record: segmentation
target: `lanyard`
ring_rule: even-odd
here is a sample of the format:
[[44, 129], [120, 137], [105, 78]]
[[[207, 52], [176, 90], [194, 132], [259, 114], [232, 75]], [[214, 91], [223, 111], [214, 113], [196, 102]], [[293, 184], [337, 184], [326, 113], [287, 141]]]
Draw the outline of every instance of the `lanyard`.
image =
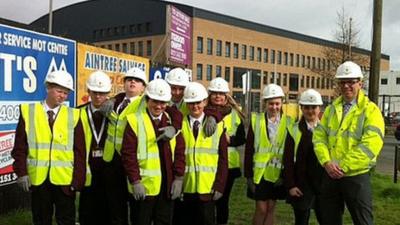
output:
[[94, 123], [93, 119], [92, 114], [91, 106], [87, 107], [88, 111], [87, 114], [88, 112], [89, 123], [92, 129], [93, 136], [96, 142], [96, 147], [99, 147], [99, 144], [102, 136], [104, 132], [106, 118], [104, 116], [103, 118], [101, 128], [99, 133], [97, 133]]

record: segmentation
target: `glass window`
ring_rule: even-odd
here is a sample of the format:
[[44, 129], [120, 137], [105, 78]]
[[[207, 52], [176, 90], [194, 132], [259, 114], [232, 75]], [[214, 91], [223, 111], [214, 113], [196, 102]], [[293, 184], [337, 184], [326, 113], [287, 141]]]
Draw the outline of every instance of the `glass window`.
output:
[[302, 55], [301, 60], [302, 61], [301, 64], [304, 69], [306, 63], [305, 56], [306, 55]]
[[300, 85], [303, 89], [304, 87], [304, 78], [305, 80], [304, 75], [301, 76]]
[[315, 77], [311, 77], [311, 88], [315, 88]]
[[203, 53], [203, 38], [201, 37], [197, 37], [197, 53]]
[[275, 50], [271, 50], [271, 63], [274, 64], [275, 64]]
[[283, 75], [283, 86], [287, 86], [287, 75], [285, 72]]
[[118, 43], [116, 44], [115, 45], [115, 51], [120, 51], [120, 44]]
[[217, 56], [221, 56], [222, 54], [222, 41], [221, 40], [217, 40], [216, 54]]
[[277, 62], [278, 64], [282, 64], [282, 52], [281, 51], [277, 51], [279, 52], [276, 54], [278, 54], [277, 58]]
[[326, 61], [324, 58], [322, 61], [322, 70], [324, 70], [325, 72], [326, 68]]
[[150, 40], [148, 40], [146, 45], [147, 47], [147, 56], [151, 56], [152, 54], [152, 41]]
[[288, 53], [286, 52], [284, 52], [284, 65], [288, 65]]
[[264, 49], [264, 63], [268, 63], [268, 49]]
[[207, 69], [206, 80], [208, 81], [212, 80], [212, 65], [207, 65]]
[[314, 57], [312, 57], [312, 69], [315, 69], [316, 67], [316, 58]]
[[130, 54], [135, 55], [136, 50], [135, 49], [135, 42], [130, 42]]
[[321, 89], [325, 89], [325, 78], [323, 77], [321, 77]]
[[278, 71], [277, 76], [276, 84], [280, 86], [281, 84], [281, 73], [279, 72]]
[[317, 77], [316, 82], [316, 88], [319, 89], [320, 87], [320, 77]]
[[230, 67], [225, 67], [225, 79], [228, 83], [230, 80]]
[[252, 62], [254, 59], [254, 46], [250, 46], [249, 58]]
[[201, 64], [197, 64], [197, 77], [196, 75], [197, 80], [202, 80], [203, 74], [203, 65]]
[[263, 84], [266, 85], [268, 84], [268, 71], [264, 71], [263, 74]]
[[321, 60], [319, 57], [317, 60], [317, 68], [319, 69], [323, 68], [321, 66]]
[[270, 83], [275, 83], [275, 74], [276, 73], [272, 72], [269, 74], [271, 75], [270, 78]]
[[260, 62], [261, 62], [262, 55], [262, 51], [261, 48], [257, 48], [257, 61]]
[[386, 78], [382, 78], [381, 81], [381, 85], [387, 85], [388, 83], [388, 79]]
[[310, 77], [308, 76], [306, 76], [306, 88], [310, 88]]
[[400, 77], [397, 77], [396, 80], [396, 84], [400, 84]]
[[239, 50], [239, 44], [238, 43], [234, 43], [234, 53], [233, 57], [237, 59], [238, 58]]
[[294, 54], [292, 53], [290, 53], [290, 66], [294, 66]]
[[296, 54], [296, 67], [299, 67], [300, 65], [300, 55], [298, 54]]
[[142, 51], [144, 51], [143, 46], [143, 41], [139, 41], [138, 44], [138, 54], [139, 56], [143, 56], [144, 52]]
[[307, 68], [311, 68], [311, 57], [309, 56], [307, 56]]
[[213, 51], [213, 39], [209, 38], [207, 38], [207, 53], [208, 55], [212, 55]]
[[244, 60], [246, 60], [247, 56], [247, 46], [243, 44], [242, 47], [242, 57], [240, 57]]
[[297, 91], [299, 90], [298, 85], [299, 75], [297, 74], [290, 74], [289, 77], [289, 91]]
[[126, 53], [128, 52], [127, 47], [127, 43], [123, 43], [122, 46], [122, 50], [125, 54]]
[[225, 57], [228, 57], [228, 59], [231, 55], [231, 43], [229, 42], [225, 42]]
[[327, 70], [329, 71], [331, 70], [330, 66], [331, 68], [331, 61], [329, 60], [327, 60]]
[[221, 77], [222, 76], [221, 73], [222, 67], [218, 65], [216, 67], [216, 77]]

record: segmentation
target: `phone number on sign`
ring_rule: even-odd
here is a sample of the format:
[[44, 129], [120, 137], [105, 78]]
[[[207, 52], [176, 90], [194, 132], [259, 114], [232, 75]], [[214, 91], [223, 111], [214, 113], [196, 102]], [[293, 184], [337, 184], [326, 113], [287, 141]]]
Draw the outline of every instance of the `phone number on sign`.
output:
[[6, 174], [0, 175], [0, 185], [1, 185], [12, 182], [16, 180], [17, 180], [17, 175], [14, 173], [8, 173], [10, 174]]
[[20, 113], [19, 107], [19, 103], [13, 102], [0, 102], [0, 124], [5, 124], [16, 123], [18, 120]]

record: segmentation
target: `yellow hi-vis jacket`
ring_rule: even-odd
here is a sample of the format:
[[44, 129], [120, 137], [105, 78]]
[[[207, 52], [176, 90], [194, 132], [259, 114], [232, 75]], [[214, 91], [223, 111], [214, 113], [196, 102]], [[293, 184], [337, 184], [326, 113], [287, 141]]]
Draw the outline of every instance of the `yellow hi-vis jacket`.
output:
[[294, 123], [291, 129], [288, 129], [289, 133], [293, 139], [295, 144], [294, 149], [294, 162], [296, 161], [296, 157], [300, 141], [301, 141], [302, 133], [299, 127], [299, 125], [300, 121], [296, 121], [298, 122]]
[[376, 165], [376, 160], [383, 145], [384, 131], [384, 121], [381, 112], [377, 106], [366, 97], [364, 93], [360, 91], [357, 98], [357, 104], [352, 107], [343, 119], [343, 97], [341, 96], [335, 100], [332, 104], [327, 107], [319, 124], [314, 131], [313, 136], [314, 150], [321, 166], [330, 161], [336, 162], [347, 176], [352, 176], [368, 172], [372, 166]]
[[252, 128], [254, 132], [254, 148], [255, 152], [253, 158], [253, 179], [254, 183], [259, 184], [262, 178], [266, 180], [274, 183], [279, 179], [281, 171], [283, 167], [282, 162], [283, 155], [285, 142], [287, 133], [287, 130], [291, 128], [292, 124], [292, 120], [288, 115], [283, 114], [281, 118], [276, 136], [276, 139], [274, 143], [271, 143], [268, 137], [267, 132], [266, 122], [264, 113], [252, 113], [251, 122]]
[[145, 110], [146, 102], [143, 95], [137, 98], [132, 102], [119, 114], [114, 111], [113, 110], [108, 118], [109, 120], [107, 132], [107, 137], [105, 142], [104, 151], [103, 157], [104, 161], [109, 162], [113, 159], [114, 153], [116, 150], [119, 155], [121, 149], [123, 134], [127, 123], [126, 118], [127, 114], [138, 112], [136, 111], [141, 111]]
[[[237, 129], [241, 122], [240, 118], [237, 111], [234, 109], [232, 109], [231, 113], [230, 113], [223, 118], [224, 124], [226, 131], [229, 136], [234, 136], [236, 133]], [[229, 146], [228, 149], [228, 167], [229, 169], [234, 168], [240, 168], [240, 156], [238, 148]]]
[[89, 105], [86, 105], [81, 108], [80, 109], [81, 111], [80, 115], [85, 137], [86, 159], [86, 175], [85, 186], [90, 186], [92, 177], [91, 171], [89, 163], [89, 157], [93, 134], [92, 136], [92, 129], [91, 129], [88, 117], [88, 110], [87, 110]]
[[30, 104], [21, 104], [21, 114], [25, 122], [25, 131], [27, 135], [28, 148], [27, 165], [28, 174], [33, 185], [40, 185], [49, 177], [50, 182], [55, 185], [70, 185], [72, 181], [73, 175], [74, 151], [73, 152], [74, 134], [74, 130], [79, 120], [79, 110], [71, 108], [61, 105], [57, 116], [54, 122], [52, 132], [48, 122], [47, 115], [41, 103], [34, 103]]
[[190, 124], [189, 118], [186, 115], [182, 124], [182, 134], [186, 144], [185, 155], [186, 164], [183, 187], [183, 192], [187, 193], [210, 194], [212, 190], [216, 175], [218, 166], [219, 152], [219, 144], [220, 138], [224, 130], [222, 121], [217, 124], [217, 129], [211, 137], [206, 137], [200, 125], [197, 139], [195, 139]]
[[[156, 134], [150, 117], [146, 111], [139, 111], [126, 116], [129, 125], [132, 129], [136, 135], [138, 140], [137, 151], [137, 156], [141, 179], [141, 182], [145, 188], [146, 192], [146, 196], [155, 196], [159, 194], [161, 186], [162, 179], [162, 175], [160, 157], [159, 149], [156, 140]], [[174, 152], [176, 144], [176, 137], [170, 140], [170, 148], [172, 152], [172, 157], [174, 156]], [[128, 189], [131, 194], [134, 191], [128, 181]], [[169, 115], [165, 113], [165, 115]]]

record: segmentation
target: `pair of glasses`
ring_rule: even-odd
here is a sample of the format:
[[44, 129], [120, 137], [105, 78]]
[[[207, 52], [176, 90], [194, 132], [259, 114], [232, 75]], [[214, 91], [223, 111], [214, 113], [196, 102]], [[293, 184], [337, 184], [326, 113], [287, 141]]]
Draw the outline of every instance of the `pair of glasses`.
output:
[[340, 85], [343, 86], [347, 85], [352, 86], [360, 81], [358, 80], [342, 80], [338, 81], [339, 86]]

